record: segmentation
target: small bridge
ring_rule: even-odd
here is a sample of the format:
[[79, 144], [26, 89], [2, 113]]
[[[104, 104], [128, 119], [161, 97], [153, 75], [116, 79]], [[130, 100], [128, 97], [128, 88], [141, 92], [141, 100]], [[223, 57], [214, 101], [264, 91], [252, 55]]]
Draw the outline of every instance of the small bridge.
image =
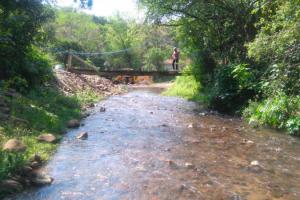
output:
[[[181, 75], [181, 71], [168, 71], [170, 70], [162, 71], [146, 71], [129, 69], [113, 70], [100, 70], [95, 66], [87, 62], [76, 55], [75, 55], [70, 52], [67, 55], [67, 62], [66, 67], [67, 71], [79, 74], [96, 75], [98, 75], [104, 77], [110, 78], [118, 76], [176, 76]], [[83, 65], [87, 67], [82, 68], [74, 67], [72, 64], [72, 59], [76, 60], [77, 61]]]
[[145, 71], [127, 70], [116, 70], [104, 71], [89, 69], [72, 68], [68, 68], [68, 71], [71, 72], [79, 74], [95, 75], [96, 74], [100, 76], [107, 77], [112, 77], [121, 75], [122, 76], [178, 76], [182, 74], [178, 71]]

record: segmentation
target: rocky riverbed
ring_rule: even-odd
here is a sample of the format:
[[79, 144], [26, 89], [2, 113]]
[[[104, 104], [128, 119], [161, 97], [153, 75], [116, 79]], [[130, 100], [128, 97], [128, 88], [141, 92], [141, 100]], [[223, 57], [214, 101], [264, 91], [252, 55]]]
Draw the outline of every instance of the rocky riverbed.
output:
[[241, 199], [266, 200], [270, 199], [293, 200], [300, 199], [300, 140], [277, 132], [264, 129], [251, 129], [239, 119], [218, 115], [217, 113], [204, 111], [197, 104], [178, 98], [161, 96], [157, 93], [158, 89], [149, 90], [144, 88], [138, 88], [124, 95], [113, 96], [95, 106], [91, 115], [81, 122], [81, 126], [68, 132], [65, 136], [57, 152], [49, 163], [41, 170], [54, 178], [53, 184], [45, 187], [32, 189], [7, 199], [27, 200], [31, 199], [40, 200], [49, 200], [70, 199], [74, 200], [119, 199], [157, 200], [170, 199], [206, 199], [217, 200], [222, 199], [237, 200]]

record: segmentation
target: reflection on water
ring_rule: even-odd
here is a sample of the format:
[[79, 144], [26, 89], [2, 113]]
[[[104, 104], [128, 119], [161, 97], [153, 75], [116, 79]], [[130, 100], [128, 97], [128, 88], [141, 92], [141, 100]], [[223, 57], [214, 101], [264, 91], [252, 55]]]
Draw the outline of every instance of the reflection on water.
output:
[[[65, 137], [57, 152], [44, 170], [48, 172], [55, 180], [51, 186], [29, 190], [12, 199], [27, 200], [57, 200], [61, 199], [84, 200], [103, 200], [135, 199], [140, 200], [209, 199], [213, 200], [224, 199], [236, 200], [243, 199], [263, 200], [274, 199], [300, 199], [300, 143], [299, 139], [280, 134], [267, 130], [253, 130], [248, 128], [239, 120], [214, 115], [199, 113], [199, 109], [196, 104], [174, 97], [164, 97], [145, 90], [143, 91], [133, 91], [125, 95], [112, 97], [100, 103], [93, 114], [84, 121], [85, 126], [70, 131]], [[82, 131], [86, 131], [90, 134], [88, 140], [77, 140], [76, 135]], [[99, 107], [105, 105], [106, 113], [99, 112]]]

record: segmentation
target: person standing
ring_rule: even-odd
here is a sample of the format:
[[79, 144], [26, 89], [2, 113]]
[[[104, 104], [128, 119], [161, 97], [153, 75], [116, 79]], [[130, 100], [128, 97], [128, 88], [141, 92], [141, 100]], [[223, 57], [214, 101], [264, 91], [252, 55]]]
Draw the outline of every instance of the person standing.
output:
[[178, 70], [179, 56], [180, 53], [177, 47], [176, 46], [173, 50], [172, 58], [173, 60], [172, 64], [173, 68], [173, 70]]

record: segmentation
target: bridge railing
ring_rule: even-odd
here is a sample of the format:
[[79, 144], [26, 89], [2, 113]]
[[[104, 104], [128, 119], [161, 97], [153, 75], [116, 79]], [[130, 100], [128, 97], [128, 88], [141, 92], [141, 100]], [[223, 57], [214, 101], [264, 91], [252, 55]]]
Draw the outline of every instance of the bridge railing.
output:
[[[178, 75], [181, 73], [180, 72], [173, 70], [169, 70], [172, 69], [172, 63], [170, 63], [170, 61], [165, 62], [166, 66], [165, 70], [157, 71], [159, 70], [144, 70], [140, 69], [140, 70], [128, 68], [108, 70], [104, 70], [99, 68], [92, 64], [87, 62], [83, 59], [81, 58], [77, 55], [73, 53], [71, 49], [68, 50], [66, 61], [67, 59], [66, 68], [67, 70], [72, 72], [84, 74], [97, 74], [101, 76], [114, 76], [118, 75], [139, 76], [151, 76], [156, 75], [173, 76]], [[73, 61], [80, 63], [80, 67], [76, 67], [73, 65]], [[81, 67], [84, 66], [86, 67]]]

